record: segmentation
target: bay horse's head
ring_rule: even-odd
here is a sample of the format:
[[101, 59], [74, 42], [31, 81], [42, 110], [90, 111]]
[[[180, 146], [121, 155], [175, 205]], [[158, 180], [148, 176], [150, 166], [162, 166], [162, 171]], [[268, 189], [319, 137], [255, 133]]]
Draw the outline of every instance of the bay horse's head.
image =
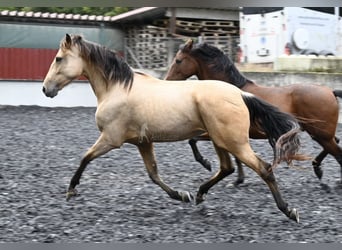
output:
[[218, 48], [207, 43], [201, 43], [193, 46], [193, 40], [188, 40], [178, 51], [166, 75], [165, 80], [184, 80], [195, 74], [199, 80], [219, 80], [227, 82], [241, 88], [248, 82], [252, 82], [239, 72], [233, 61]]
[[83, 72], [83, 60], [80, 55], [79, 49], [77, 45], [77, 40], [81, 40], [83, 38], [80, 36], [71, 36], [68, 34], [66, 34], [65, 38], [61, 41], [59, 49], [53, 61], [50, 66], [49, 70], [44, 80], [43, 85], [43, 91], [46, 96], [51, 98], [55, 97], [58, 93], [58, 91], [62, 89], [67, 85], [73, 80], [79, 77]]
[[172, 63], [165, 77], [165, 80], [183, 80], [193, 75], [196, 75], [197, 72], [199, 67], [197, 62], [191, 55], [191, 51], [193, 48], [193, 40], [189, 39], [185, 44], [181, 46], [172, 62]]

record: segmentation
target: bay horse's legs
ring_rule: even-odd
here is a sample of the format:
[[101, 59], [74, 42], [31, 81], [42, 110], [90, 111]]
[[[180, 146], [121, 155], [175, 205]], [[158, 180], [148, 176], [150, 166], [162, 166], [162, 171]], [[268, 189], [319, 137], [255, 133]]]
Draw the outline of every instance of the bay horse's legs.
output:
[[158, 173], [158, 170], [154, 154], [153, 145], [153, 143], [146, 143], [148, 142], [140, 144], [137, 145], [140, 153], [142, 157], [147, 171], [149, 176], [153, 182], [162, 188], [172, 199], [179, 200], [185, 202], [189, 202], [193, 199], [192, 195], [188, 192], [183, 192], [174, 190], [164, 183], [162, 179], [160, 177]]
[[[209, 138], [199, 137], [194, 137], [188, 141], [190, 146], [192, 150], [196, 161], [200, 163], [203, 167], [210, 171], [212, 170], [210, 162], [202, 156], [198, 148], [196, 143], [199, 141], [209, 141]], [[244, 181], [245, 176], [244, 173], [241, 162], [236, 158], [235, 157], [235, 161], [237, 165], [238, 169], [238, 177], [234, 184], [237, 185], [242, 184]], [[228, 160], [230, 161], [230, 157]]]
[[[325, 152], [326, 152], [332, 155], [340, 165], [341, 176], [340, 183], [342, 183], [342, 148], [338, 146], [337, 142], [339, 141], [339, 140], [335, 138], [335, 137], [329, 140], [325, 140], [321, 138], [314, 138], [313, 136], [313, 139], [319, 143], [324, 149], [316, 158], [317, 158], [322, 161], [323, 160], [323, 156], [325, 156]], [[314, 165], [314, 161], [313, 160], [313, 164], [315, 172], [318, 178], [321, 179], [323, 172], [321, 169], [320, 165]], [[319, 163], [321, 162], [319, 161], [318, 161]], [[316, 166], [316, 170], [315, 168]]]
[[199, 137], [195, 137], [191, 139], [187, 142], [190, 144], [194, 156], [196, 161], [200, 163], [203, 167], [210, 171], [211, 171], [211, 165], [209, 161], [202, 156], [198, 149], [197, 144], [196, 146], [197, 141], [203, 140], [208, 141], [211, 139], [207, 138]]
[[[322, 169], [320, 165], [323, 160], [328, 154], [329, 153], [325, 150], [322, 150], [317, 157], [312, 161], [312, 166], [313, 164], [314, 171], [317, 177], [320, 179], [322, 178], [323, 173]], [[335, 142], [338, 144], [340, 140], [339, 138], [335, 137]]]
[[218, 172], [207, 181], [200, 186], [196, 197], [196, 204], [198, 204], [204, 201], [204, 195], [207, 194], [208, 190], [217, 183], [224, 178], [230, 174], [234, 172], [234, 168], [231, 162], [231, 160], [228, 152], [220, 148], [214, 144], [214, 146], [218, 156], [220, 164], [220, 168]]
[[314, 172], [319, 179], [321, 179], [323, 174], [323, 171], [320, 165], [321, 165], [322, 160], [327, 156], [328, 152], [324, 150], [320, 152], [318, 156], [317, 155], [313, 161], [312, 160], [312, 164], [314, 171]]
[[106, 153], [115, 147], [112, 146], [108, 144], [110, 143], [107, 143], [103, 134], [102, 133], [94, 145], [87, 151], [85, 155], [82, 159], [79, 167], [71, 179], [67, 194], [66, 195], [66, 199], [68, 200], [73, 196], [77, 195], [77, 192], [75, 188], [80, 182], [80, 179], [82, 174], [89, 162], [98, 157]]

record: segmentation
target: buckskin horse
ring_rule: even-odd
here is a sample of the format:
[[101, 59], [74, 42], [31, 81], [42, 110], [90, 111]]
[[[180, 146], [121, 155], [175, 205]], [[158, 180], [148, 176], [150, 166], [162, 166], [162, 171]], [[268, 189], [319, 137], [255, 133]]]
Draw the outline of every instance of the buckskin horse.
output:
[[[204, 200], [204, 196], [212, 186], [225, 177], [233, 172], [234, 168], [231, 164], [228, 152], [239, 158], [242, 162], [251, 168], [265, 181], [272, 193], [278, 207], [287, 217], [298, 222], [299, 218], [297, 210], [293, 208], [288, 208], [279, 191], [272, 167], [283, 160], [288, 162], [299, 157], [296, 153], [299, 148], [299, 125], [292, 115], [281, 112], [275, 107], [236, 87], [220, 81], [212, 81], [174, 82], [161, 80], [140, 72], [133, 71], [129, 65], [112, 51], [100, 45], [87, 41], [81, 35], [66, 35], [61, 41], [59, 50], [51, 64], [43, 83], [43, 92], [48, 97], [54, 98], [59, 91], [81, 75], [87, 78], [97, 98], [97, 108], [95, 116], [100, 135], [97, 141], [86, 153], [72, 178], [66, 195], [68, 200], [78, 194], [75, 188], [80, 182], [81, 176], [89, 162], [113, 149], [117, 149], [124, 143], [130, 143], [136, 145], [142, 157], [147, 171], [153, 182], [161, 187], [171, 198], [189, 203], [193, 199], [189, 192], [177, 191], [165, 184], [159, 176], [153, 148], [153, 142], [170, 142], [188, 139], [201, 134], [207, 132], [214, 144], [220, 163], [220, 168], [216, 174], [200, 186], [196, 198], [197, 204]], [[267, 133], [270, 140], [276, 144], [275, 157], [272, 165], [265, 162], [255, 155], [249, 144], [249, 132], [250, 122]]]
[[[323, 173], [321, 166], [322, 160], [329, 154], [335, 157], [341, 168], [341, 180], [342, 178], [342, 149], [337, 144], [340, 140], [335, 135], [338, 120], [339, 110], [339, 105], [336, 97], [342, 97], [342, 90], [333, 90], [325, 86], [313, 84], [307, 85], [295, 84], [279, 87], [269, 87], [260, 85], [247, 78], [241, 74], [229, 57], [216, 47], [203, 43], [194, 45], [190, 38], [185, 44], [181, 46], [171, 64], [165, 78], [167, 80], [184, 80], [195, 74], [199, 80], [220, 80], [236, 86], [244, 91], [251, 93], [260, 98], [277, 107], [282, 111], [291, 113], [300, 120], [301, 127], [317, 142], [323, 147], [323, 151], [312, 161], [313, 168], [316, 175], [321, 180]], [[197, 140], [207, 140], [208, 136], [192, 138], [189, 142], [193, 150], [196, 160], [200, 162], [203, 166], [210, 170], [210, 163], [202, 157], [196, 145]], [[265, 135], [252, 127], [250, 133], [251, 138], [258, 139], [264, 139]], [[236, 184], [243, 182], [244, 176], [240, 161], [236, 158], [239, 174]]]

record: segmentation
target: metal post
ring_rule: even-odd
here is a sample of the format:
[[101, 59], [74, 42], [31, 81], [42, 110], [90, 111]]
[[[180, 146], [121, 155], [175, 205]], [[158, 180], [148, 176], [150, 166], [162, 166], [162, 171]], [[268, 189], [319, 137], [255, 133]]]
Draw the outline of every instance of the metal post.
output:
[[334, 7], [334, 12], [337, 17], [338, 19], [339, 17], [339, 8], [341, 7]]
[[174, 55], [174, 46], [175, 46], [173, 38], [173, 34], [175, 34], [176, 30], [175, 31], [176, 23], [176, 11], [175, 7], [172, 7], [171, 10], [171, 15], [169, 25], [169, 30], [168, 39], [169, 37], [168, 44], [168, 64], [169, 66], [172, 62]]

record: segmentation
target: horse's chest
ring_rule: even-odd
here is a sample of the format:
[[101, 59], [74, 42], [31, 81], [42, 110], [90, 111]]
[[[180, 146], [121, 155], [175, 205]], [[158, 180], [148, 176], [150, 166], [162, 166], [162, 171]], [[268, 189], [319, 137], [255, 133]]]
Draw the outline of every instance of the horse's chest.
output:
[[104, 131], [102, 130], [107, 127], [107, 128], [116, 127], [120, 126], [129, 116], [126, 106], [122, 104], [123, 105], [105, 105], [103, 104], [98, 106], [97, 110], [95, 115], [96, 123], [100, 131]]

